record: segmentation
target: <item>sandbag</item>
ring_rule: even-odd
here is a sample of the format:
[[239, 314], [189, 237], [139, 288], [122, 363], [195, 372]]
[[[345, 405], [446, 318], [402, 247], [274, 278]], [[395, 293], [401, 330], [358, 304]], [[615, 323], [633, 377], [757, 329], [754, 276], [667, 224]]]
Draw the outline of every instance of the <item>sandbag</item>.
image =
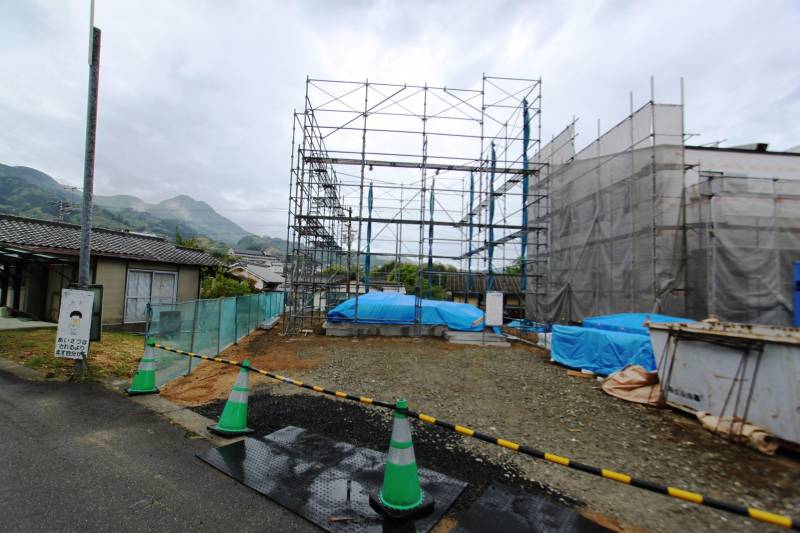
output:
[[705, 429], [734, 442], [743, 443], [760, 452], [771, 456], [775, 454], [779, 446], [777, 439], [765, 429], [745, 421], [741, 417], [723, 416], [716, 416], [704, 411], [697, 411], [696, 416]]
[[602, 390], [612, 396], [628, 401], [656, 407], [664, 405], [662, 392], [657, 372], [649, 372], [643, 367], [639, 365], [630, 365], [609, 376], [602, 384]]

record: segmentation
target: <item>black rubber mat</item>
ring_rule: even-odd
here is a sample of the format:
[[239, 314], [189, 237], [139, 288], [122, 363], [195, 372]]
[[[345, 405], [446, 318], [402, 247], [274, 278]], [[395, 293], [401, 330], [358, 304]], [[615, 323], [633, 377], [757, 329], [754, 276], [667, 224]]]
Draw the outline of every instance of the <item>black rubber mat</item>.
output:
[[380, 490], [386, 454], [336, 441], [290, 425], [262, 438], [247, 438], [242, 441], [198, 454], [199, 458], [249, 487], [266, 496], [326, 530], [333, 532], [376, 532], [394, 530], [428, 532], [466, 487], [467, 483], [421, 467], [419, 471], [422, 488], [434, 497], [436, 504], [433, 514], [412, 524], [384, 526], [384, 520], [369, 507], [368, 492]]
[[540, 533], [595, 532], [610, 531], [589, 520], [567, 507], [551, 502], [544, 498], [517, 491], [501, 485], [493, 484], [487, 488], [478, 500], [460, 518], [454, 533], [476, 533], [490, 531], [509, 533], [523, 533], [536, 532]]

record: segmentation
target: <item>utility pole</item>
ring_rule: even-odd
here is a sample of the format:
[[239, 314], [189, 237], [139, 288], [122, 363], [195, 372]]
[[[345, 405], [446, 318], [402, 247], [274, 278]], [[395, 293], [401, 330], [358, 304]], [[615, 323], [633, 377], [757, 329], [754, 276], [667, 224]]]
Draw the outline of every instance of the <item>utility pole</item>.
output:
[[[83, 190], [83, 201], [81, 215], [81, 232], [78, 282], [81, 289], [88, 290], [90, 283], [91, 223], [95, 153], [96, 130], [98, 99], [99, 71], [99, 65], [101, 38], [101, 29], [94, 27], [94, 0], [92, 0], [90, 18], [90, 48], [89, 63], [90, 71], [87, 104], [85, 155]], [[87, 369], [87, 359], [76, 359], [76, 372], [85, 373]]]
[[73, 206], [70, 202], [63, 200], [59, 200], [54, 202], [49, 202], [48, 205], [53, 205], [57, 207], [58, 213], [58, 220], [63, 223], [66, 219], [66, 218], [73, 210]]

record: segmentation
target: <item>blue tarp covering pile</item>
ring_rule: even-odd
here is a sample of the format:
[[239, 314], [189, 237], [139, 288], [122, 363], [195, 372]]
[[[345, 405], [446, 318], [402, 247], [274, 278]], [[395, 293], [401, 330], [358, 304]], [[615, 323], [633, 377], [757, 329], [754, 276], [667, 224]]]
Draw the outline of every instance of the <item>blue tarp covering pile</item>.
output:
[[588, 318], [583, 321], [584, 327], [553, 325], [551, 356], [553, 360], [569, 367], [588, 370], [603, 376], [607, 376], [629, 365], [640, 365], [650, 372], [657, 370], [648, 328], [644, 326], [645, 321], [658, 322], [694, 322], [690, 319], [651, 314], [623, 314]]
[[[394, 293], [371, 292], [345, 301], [328, 312], [327, 319], [332, 322], [354, 322], [356, 301], [358, 299], [358, 323], [387, 324], [415, 324], [415, 296]], [[425, 325], [445, 325], [452, 330], [463, 331], [483, 331], [484, 312], [469, 304], [422, 299], [422, 310], [421, 323]]]
[[589, 328], [609, 330], [630, 333], [637, 333], [650, 336], [648, 328], [644, 325], [647, 320], [652, 323], [695, 322], [690, 319], [657, 314], [625, 313], [620, 314], [590, 317], [583, 320], [583, 326]]

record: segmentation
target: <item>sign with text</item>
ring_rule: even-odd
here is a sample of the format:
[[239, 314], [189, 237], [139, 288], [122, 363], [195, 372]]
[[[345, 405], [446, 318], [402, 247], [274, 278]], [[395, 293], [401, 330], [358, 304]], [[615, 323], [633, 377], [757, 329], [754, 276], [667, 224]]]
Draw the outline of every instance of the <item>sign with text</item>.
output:
[[92, 318], [92, 313], [94, 297], [94, 292], [74, 289], [63, 289], [62, 294], [56, 338], [55, 357], [74, 359], [85, 359], [88, 355], [88, 350]]
[[485, 325], [490, 326], [503, 326], [503, 293], [498, 291], [491, 291], [486, 293], [486, 320]]

